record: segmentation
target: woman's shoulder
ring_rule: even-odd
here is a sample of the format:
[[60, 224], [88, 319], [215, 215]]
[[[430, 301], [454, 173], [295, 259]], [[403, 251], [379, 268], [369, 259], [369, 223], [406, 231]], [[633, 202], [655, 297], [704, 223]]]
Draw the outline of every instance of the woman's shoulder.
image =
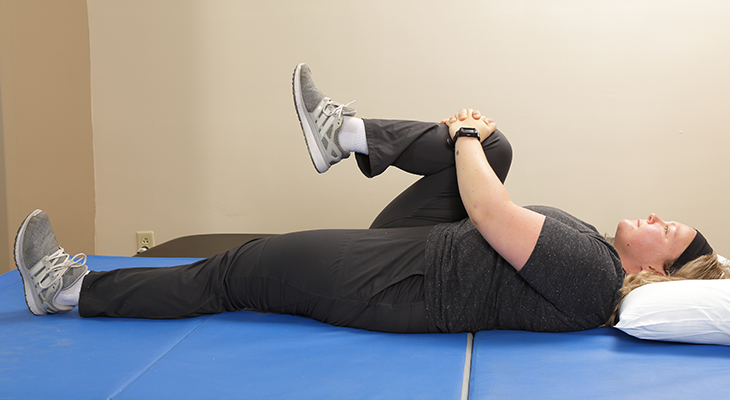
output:
[[569, 228], [576, 229], [583, 232], [592, 234], [594, 233], [598, 234], [598, 230], [591, 224], [563, 210], [554, 207], [537, 205], [535, 206], [527, 206], [526, 208], [543, 215], [565, 225]]

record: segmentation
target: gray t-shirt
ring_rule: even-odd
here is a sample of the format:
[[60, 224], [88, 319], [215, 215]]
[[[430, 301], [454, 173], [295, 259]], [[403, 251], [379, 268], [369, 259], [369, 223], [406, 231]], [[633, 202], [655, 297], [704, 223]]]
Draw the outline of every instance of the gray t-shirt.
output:
[[590, 329], [604, 324], [611, 314], [620, 297], [620, 289], [625, 275], [617, 252], [594, 227], [560, 210], [551, 207], [533, 206], [527, 208], [547, 216], [534, 250], [522, 270], [518, 272], [490, 246], [468, 219], [455, 223], [437, 225], [429, 234], [426, 251], [425, 292], [429, 329], [433, 332], [475, 332], [480, 330], [499, 329], [557, 332]]

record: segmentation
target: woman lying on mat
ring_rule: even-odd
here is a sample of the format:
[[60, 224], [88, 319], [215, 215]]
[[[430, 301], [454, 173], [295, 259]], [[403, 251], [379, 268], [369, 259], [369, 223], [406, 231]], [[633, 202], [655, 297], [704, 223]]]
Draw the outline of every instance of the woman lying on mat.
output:
[[653, 214], [643, 220], [621, 220], [612, 245], [592, 226], [560, 210], [548, 207], [520, 207], [513, 203], [503, 185], [511, 163], [511, 146], [492, 120], [473, 110], [463, 110], [440, 123], [358, 119], [353, 109], [327, 98], [314, 85], [309, 68], [301, 63], [294, 72], [294, 100], [312, 160], [320, 173], [354, 152], [361, 172], [372, 178], [392, 165], [423, 177], [402, 193], [379, 214], [369, 229], [304, 231], [259, 239], [191, 265], [162, 268], [135, 268], [104, 272], [89, 272], [82, 258], [72, 258], [58, 246], [47, 216], [38, 209], [23, 222], [16, 239], [15, 258], [24, 282], [26, 300], [31, 312], [38, 315], [68, 311], [78, 304], [81, 317], [180, 318], [247, 309], [302, 315], [335, 325], [390, 332], [457, 332], [502, 329], [560, 332], [593, 328], [605, 324], [619, 301], [625, 274], [682, 275], [688, 261], [695, 275], [698, 262], [707, 266], [708, 273], [692, 277], [718, 278], [723, 269], [703, 235], [684, 224], [666, 221]]

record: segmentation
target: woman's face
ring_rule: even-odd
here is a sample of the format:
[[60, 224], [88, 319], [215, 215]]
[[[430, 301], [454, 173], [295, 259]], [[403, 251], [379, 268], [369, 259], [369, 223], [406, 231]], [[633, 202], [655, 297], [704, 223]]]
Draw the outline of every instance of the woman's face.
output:
[[696, 230], [686, 225], [672, 221], [665, 222], [652, 212], [647, 219], [639, 220], [624, 220], [619, 223], [615, 236], [614, 245], [621, 256], [626, 272], [630, 274], [638, 273], [642, 270], [651, 270], [660, 274], [665, 275], [663, 267], [667, 260], [678, 258], [690, 244], [696, 235]]

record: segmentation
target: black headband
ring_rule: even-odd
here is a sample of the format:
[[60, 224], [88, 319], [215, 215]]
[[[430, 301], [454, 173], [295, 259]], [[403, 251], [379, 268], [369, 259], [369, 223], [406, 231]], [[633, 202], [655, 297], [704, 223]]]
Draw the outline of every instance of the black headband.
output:
[[714, 253], [712, 248], [702, 234], [697, 230], [693, 240], [685, 250], [669, 269], [667, 272], [674, 273], [687, 263], [701, 256]]

